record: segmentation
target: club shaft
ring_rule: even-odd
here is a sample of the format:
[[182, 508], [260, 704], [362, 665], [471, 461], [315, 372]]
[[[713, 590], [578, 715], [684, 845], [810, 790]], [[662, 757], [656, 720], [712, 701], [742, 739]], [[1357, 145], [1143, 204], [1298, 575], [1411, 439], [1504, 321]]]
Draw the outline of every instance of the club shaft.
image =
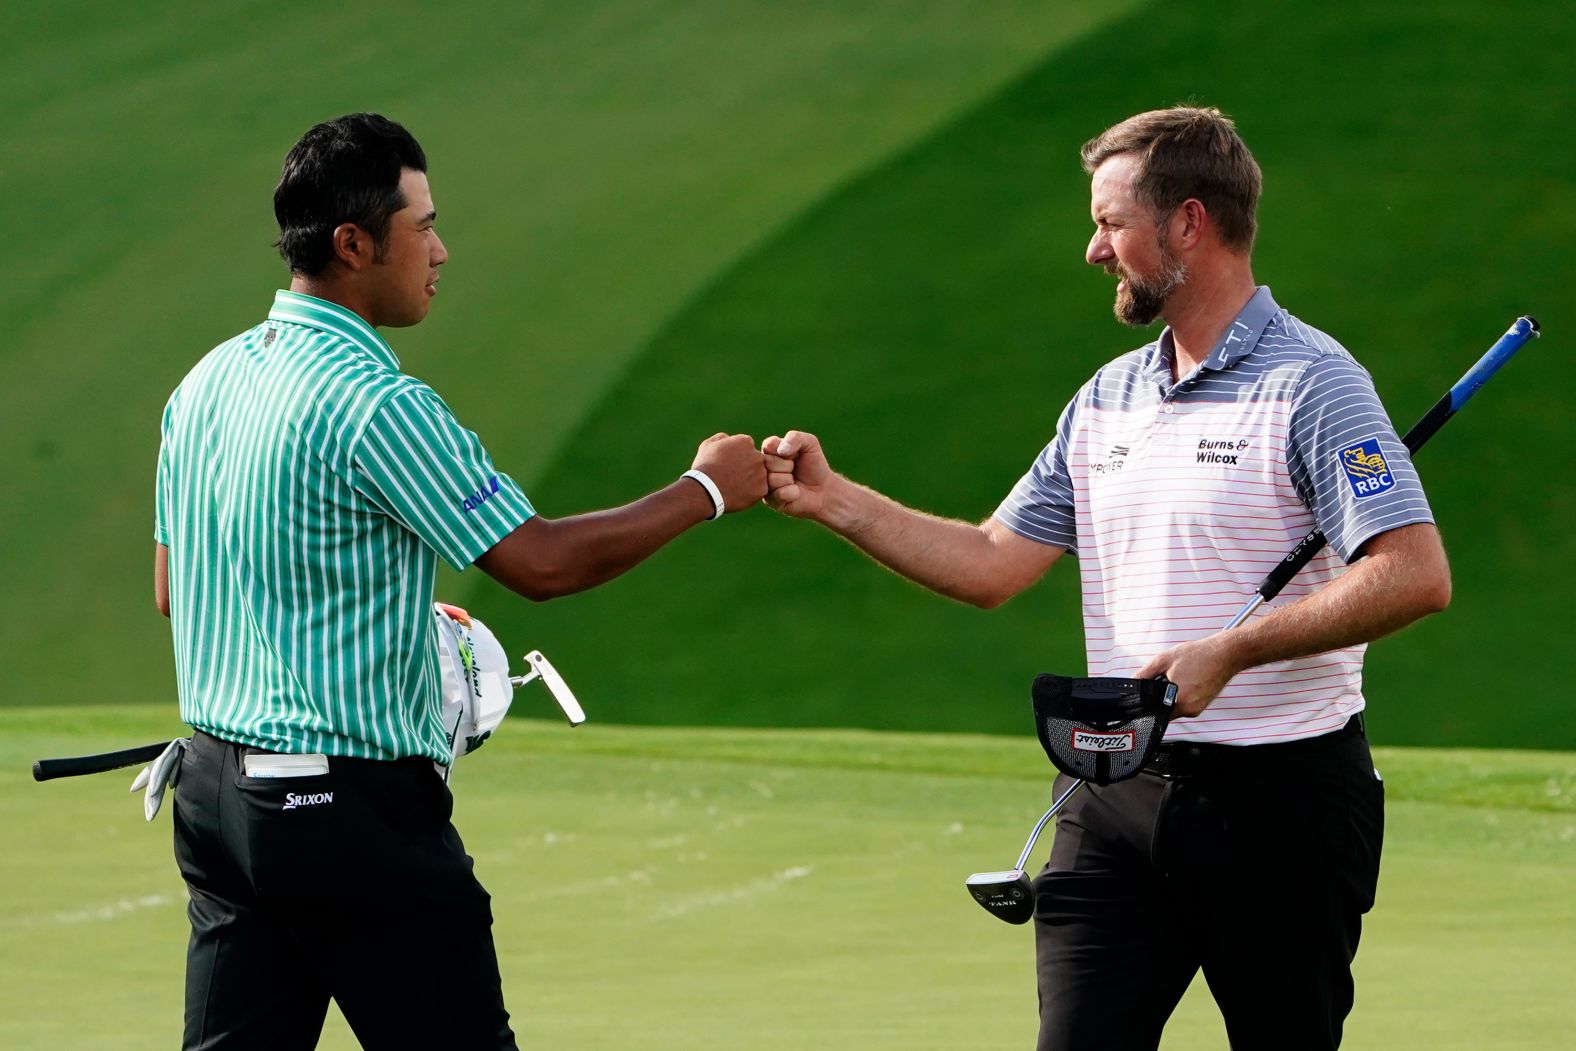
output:
[[1261, 594], [1255, 592], [1253, 596], [1225, 627], [1225, 631], [1234, 629], [1250, 618], [1256, 610], [1268, 600]]
[[92, 774], [150, 762], [158, 757], [170, 745], [167, 741], [117, 751], [90, 755], [37, 760], [33, 765], [33, 778], [40, 782], [56, 778]]
[[1053, 801], [1052, 805], [1042, 816], [1032, 830], [1024, 847], [1014, 867], [1017, 871], [1022, 871], [1042, 830], [1073, 796], [1087, 783], [1083, 780], [1075, 779], [1072, 785]]

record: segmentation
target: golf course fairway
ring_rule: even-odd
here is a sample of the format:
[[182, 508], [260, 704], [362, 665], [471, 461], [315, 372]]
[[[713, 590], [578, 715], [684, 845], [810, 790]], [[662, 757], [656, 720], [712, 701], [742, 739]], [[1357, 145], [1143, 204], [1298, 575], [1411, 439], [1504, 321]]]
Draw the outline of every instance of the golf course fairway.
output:
[[[494, 899], [495, 931], [509, 1004], [523, 1047], [673, 1049], [1019, 1049], [1031, 1046], [1035, 1026], [1031, 931], [994, 921], [967, 898], [962, 881], [972, 871], [1008, 866], [1047, 799], [1049, 767], [1033, 738], [837, 731], [634, 728], [601, 725], [578, 728], [516, 718], [455, 772], [456, 822]], [[1576, 756], [1566, 754], [1378, 749], [1390, 798], [1379, 905], [1365, 926], [1346, 1048], [1560, 1048], [1576, 1022], [1567, 980], [1576, 962], [1576, 908], [1568, 888], [1576, 857]], [[73, 708], [69, 727], [55, 709], [0, 710], [0, 809], [10, 847], [0, 858], [0, 1047], [168, 1048], [179, 1031], [185, 939], [184, 890], [171, 858], [168, 807], [148, 826], [127, 789], [135, 770], [33, 785], [32, 759], [125, 747], [181, 732], [171, 705]], [[1172, 1019], [1164, 1049], [1221, 1048], [1225, 1034], [1201, 980]], [[331, 1012], [322, 1048], [354, 1048], [345, 1023]], [[548, 701], [525, 692], [516, 706]]]

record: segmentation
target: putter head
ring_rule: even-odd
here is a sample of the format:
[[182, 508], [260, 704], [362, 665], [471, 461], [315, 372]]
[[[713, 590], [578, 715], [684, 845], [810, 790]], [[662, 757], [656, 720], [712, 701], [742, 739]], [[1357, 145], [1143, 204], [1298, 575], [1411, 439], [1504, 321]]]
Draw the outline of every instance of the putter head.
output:
[[509, 679], [512, 687], [519, 688], [536, 679], [540, 678], [558, 704], [570, 726], [578, 726], [586, 721], [586, 715], [574, 694], [562, 677], [540, 651], [532, 651], [523, 657], [530, 669], [527, 674]]
[[976, 873], [966, 879], [966, 886], [970, 894], [987, 912], [1008, 923], [1024, 924], [1034, 916], [1034, 896], [1029, 878], [1022, 869], [1004, 871]]

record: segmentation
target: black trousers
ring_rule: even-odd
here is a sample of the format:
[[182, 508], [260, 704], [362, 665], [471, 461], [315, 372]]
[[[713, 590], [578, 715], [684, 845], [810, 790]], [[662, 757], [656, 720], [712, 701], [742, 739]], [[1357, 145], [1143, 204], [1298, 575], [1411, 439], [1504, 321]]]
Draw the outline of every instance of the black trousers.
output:
[[1060, 814], [1049, 863], [1035, 880], [1037, 963], [1041, 1019], [1038, 1051], [1155, 1049], [1167, 1019], [1200, 967], [1222, 1012], [1232, 1049], [1335, 1049], [1354, 998], [1350, 965], [1357, 949], [1362, 917], [1373, 905], [1383, 830], [1383, 792], [1364, 737], [1356, 725], [1327, 739], [1248, 749], [1193, 745], [1171, 750], [1175, 771], [1166, 777], [1150, 772], [1104, 788], [1088, 785]]
[[490, 898], [472, 874], [471, 861], [450, 821], [453, 799], [429, 760], [378, 761], [333, 758], [327, 775], [274, 779], [248, 778], [241, 773], [244, 748], [198, 732], [185, 755], [175, 796], [174, 851], [190, 894], [184, 1049], [190, 1051], [306, 1051], [316, 1046], [331, 997], [365, 1049], [514, 1049], [491, 934]]

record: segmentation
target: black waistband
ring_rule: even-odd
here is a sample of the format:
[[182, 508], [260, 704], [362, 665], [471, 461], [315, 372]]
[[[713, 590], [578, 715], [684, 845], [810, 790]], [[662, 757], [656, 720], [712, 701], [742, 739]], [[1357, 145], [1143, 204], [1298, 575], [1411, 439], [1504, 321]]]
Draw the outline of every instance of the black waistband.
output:
[[192, 737], [194, 743], [204, 744], [209, 747], [235, 749], [238, 755], [255, 754], [286, 754], [266, 749], [248, 745], [221, 737], [199, 728], [195, 728]]
[[1357, 713], [1341, 728], [1328, 734], [1286, 742], [1240, 746], [1206, 743], [1162, 742], [1144, 770], [1169, 778], [1195, 776], [1264, 768], [1324, 750], [1343, 741], [1365, 735], [1362, 713]]

